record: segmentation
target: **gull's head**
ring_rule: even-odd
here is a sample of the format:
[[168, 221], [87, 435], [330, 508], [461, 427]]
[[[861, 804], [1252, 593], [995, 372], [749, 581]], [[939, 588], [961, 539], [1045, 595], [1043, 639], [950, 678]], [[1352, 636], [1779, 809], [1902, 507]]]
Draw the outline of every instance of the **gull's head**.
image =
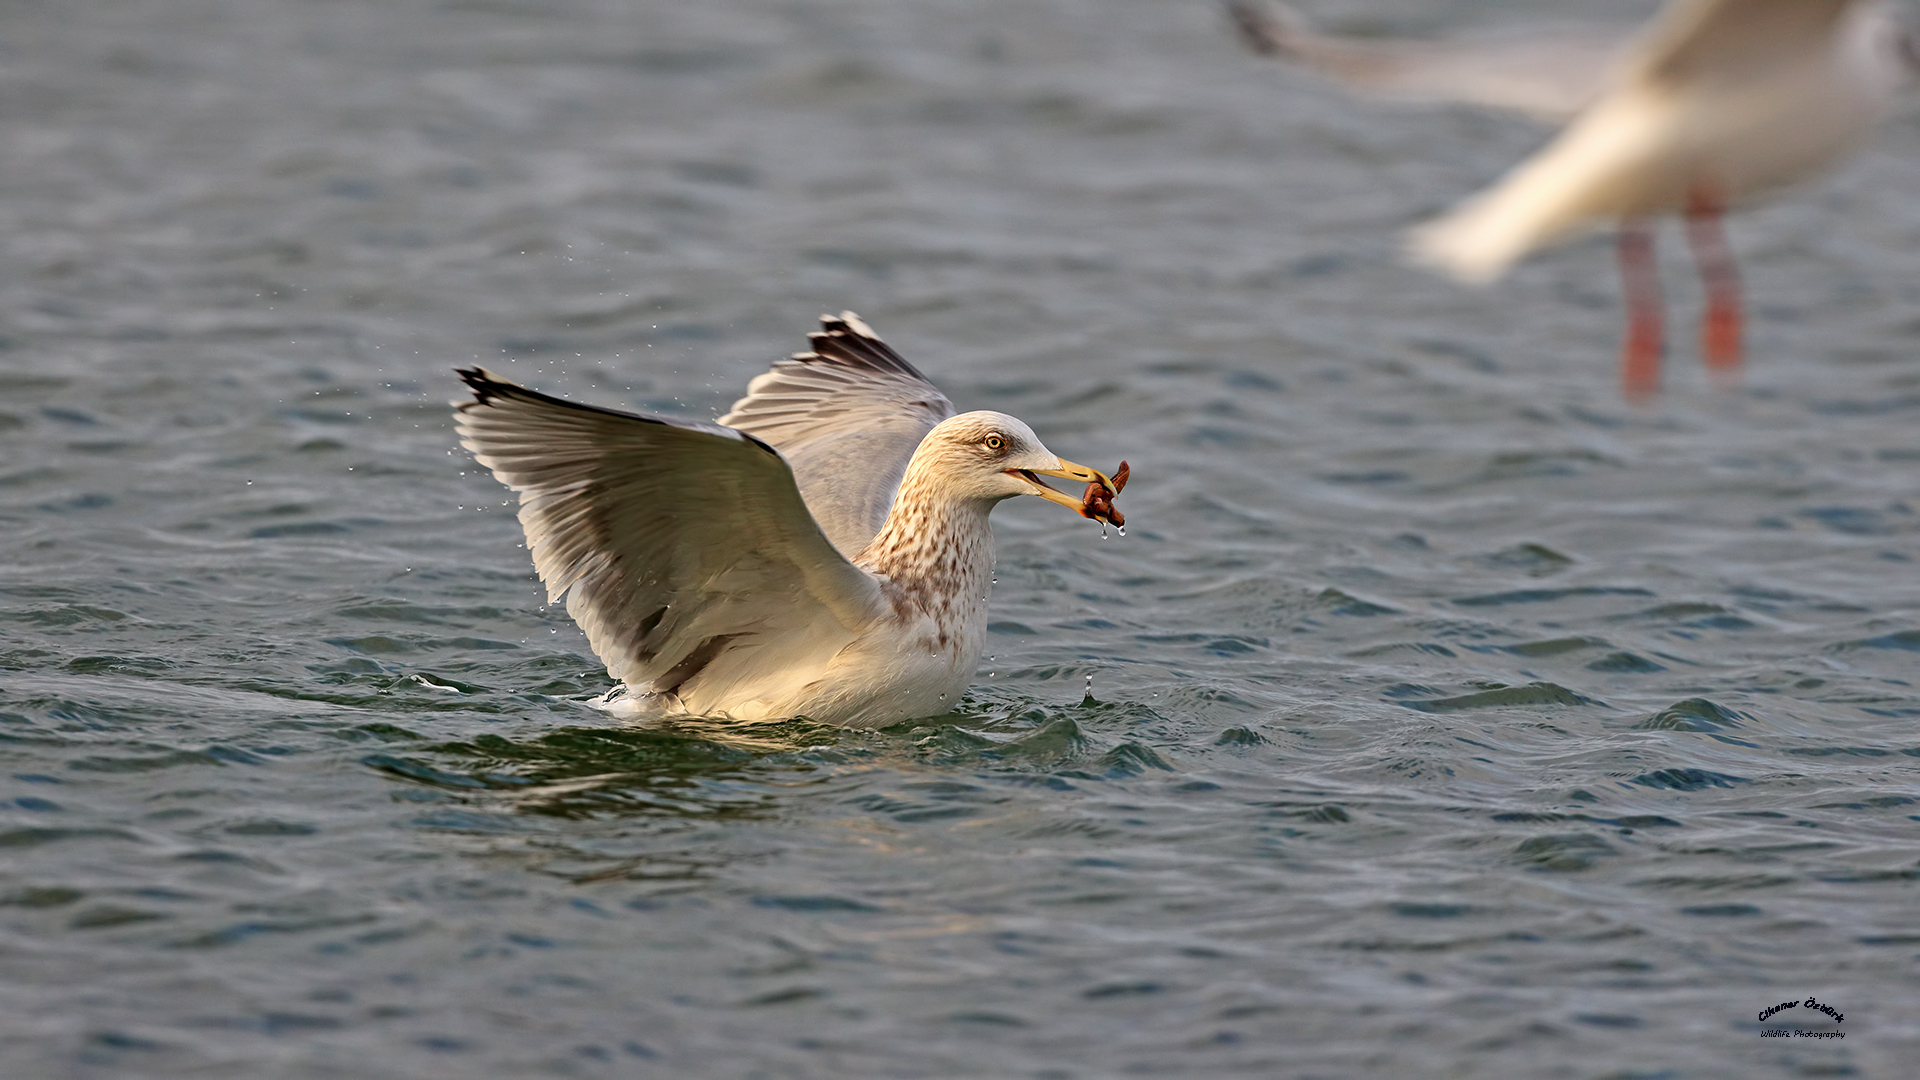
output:
[[1842, 66], [1853, 78], [1868, 81], [1870, 88], [1882, 95], [1893, 95], [1920, 80], [1920, 33], [1894, 5], [1876, 2], [1855, 4], [1845, 17], [1835, 36]]
[[1104, 473], [1056, 457], [1025, 423], [1009, 415], [991, 411], [976, 411], [950, 417], [931, 429], [915, 454], [916, 464], [932, 469], [949, 493], [962, 498], [995, 502], [1018, 495], [1035, 495], [1080, 511], [1083, 499], [1047, 485], [1040, 477], [1057, 477], [1085, 483], [1101, 483], [1111, 494], [1115, 486]]

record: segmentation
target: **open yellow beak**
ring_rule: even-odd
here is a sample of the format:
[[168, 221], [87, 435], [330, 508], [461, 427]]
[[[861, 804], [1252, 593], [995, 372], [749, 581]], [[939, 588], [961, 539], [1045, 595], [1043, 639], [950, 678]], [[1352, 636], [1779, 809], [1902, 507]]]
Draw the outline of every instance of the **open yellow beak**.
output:
[[1083, 507], [1083, 498], [1058, 491], [1039, 479], [1040, 475], [1051, 476], [1074, 480], [1085, 483], [1099, 483], [1111, 494], [1117, 494], [1117, 490], [1109, 477], [1097, 470], [1061, 459], [1059, 468], [1030, 470], [1023, 469], [1007, 470], [1010, 474], [1026, 479], [1033, 487], [1030, 493], [1080, 512]]

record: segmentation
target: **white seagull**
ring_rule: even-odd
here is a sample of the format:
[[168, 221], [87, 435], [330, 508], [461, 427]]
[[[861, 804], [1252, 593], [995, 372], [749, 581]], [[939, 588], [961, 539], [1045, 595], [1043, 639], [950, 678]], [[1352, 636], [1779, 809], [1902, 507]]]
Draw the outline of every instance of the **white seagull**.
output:
[[[982, 653], [995, 554], [988, 513], [1001, 500], [1028, 493], [1080, 510], [1118, 492], [1106, 474], [1055, 457], [1024, 422], [1000, 412], [955, 413], [948, 399], [849, 311], [809, 336], [814, 349], [776, 364], [715, 424], [635, 414], [571, 403], [529, 390], [479, 368], [459, 370], [474, 396], [455, 409], [462, 445], [518, 495], [527, 545], [552, 603], [562, 597], [597, 655], [628, 692], [619, 711], [720, 716], [746, 722], [800, 717], [847, 726], [875, 726], [949, 710], [968, 686]], [[1043, 475], [1096, 484], [1085, 500], [1046, 486]]]
[[[1664, 342], [1663, 308], [1653, 256], [1652, 215], [1681, 213], [1707, 295], [1701, 346], [1709, 368], [1725, 378], [1741, 366], [1742, 313], [1738, 273], [1720, 219], [1729, 206], [1805, 179], [1843, 158], [1888, 111], [1919, 66], [1914, 39], [1883, 0], [1672, 0], [1646, 28], [1618, 50], [1596, 86], [1590, 65], [1573, 63], [1557, 99], [1538, 98], [1542, 105], [1587, 101], [1557, 138], [1490, 188], [1411, 234], [1414, 257], [1471, 282], [1491, 282], [1531, 251], [1605, 221], [1619, 221], [1618, 255], [1629, 319], [1622, 355], [1622, 380], [1628, 396], [1641, 399], [1657, 390]], [[1496, 104], [1491, 94], [1461, 92], [1454, 99]]]

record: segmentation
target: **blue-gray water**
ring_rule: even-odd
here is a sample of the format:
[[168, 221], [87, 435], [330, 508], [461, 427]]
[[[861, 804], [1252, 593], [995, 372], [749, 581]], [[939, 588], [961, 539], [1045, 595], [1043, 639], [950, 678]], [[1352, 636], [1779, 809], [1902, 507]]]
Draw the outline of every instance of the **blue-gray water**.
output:
[[[1604, 240], [1555, 250], [1488, 291], [1467, 291], [1401, 264], [1399, 231], [1492, 177], [1542, 137], [1521, 120], [1357, 102], [1243, 53], [1207, 0], [969, 0], [642, 4], [595, 0], [13, 0], [0, 8], [0, 1067], [6, 1078], [851, 1077], [1906, 1077], [1920, 1056], [1920, 697], [1919, 476], [1920, 126], [1903, 113], [1840, 173], [1733, 222], [1755, 309], [1746, 389], [1708, 391], [1690, 342], [1697, 292], [1669, 234], [1676, 340], [1668, 395], [1637, 411], [1615, 393], [1616, 289]], [[992, 654], [960, 714], [883, 729], [618, 727], [582, 703], [608, 685], [580, 634], [537, 588], [502, 490], [453, 444], [451, 366], [477, 361], [580, 400], [711, 417], [828, 311], [855, 308], [965, 407], [1014, 411], [1070, 459], [1135, 468], [1124, 541], [1036, 499], [1002, 505]], [[1411, 32], [1543, 18], [1525, 2], [1327, 1], [1318, 13]], [[1759, 1010], [1811, 995], [1845, 1013], [1841, 1024], [1801, 1007], [1775, 1019], [1845, 1039], [1762, 1038]]]

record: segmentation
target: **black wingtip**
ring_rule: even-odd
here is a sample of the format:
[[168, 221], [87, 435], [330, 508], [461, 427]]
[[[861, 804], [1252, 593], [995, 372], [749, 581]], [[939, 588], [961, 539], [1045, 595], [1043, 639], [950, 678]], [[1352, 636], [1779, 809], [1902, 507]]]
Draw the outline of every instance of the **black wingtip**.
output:
[[834, 362], [867, 369], [901, 374], [923, 380], [925, 376], [887, 345], [857, 314], [845, 310], [837, 316], [823, 314], [820, 318], [822, 329], [808, 335], [812, 352], [795, 354], [791, 359], [803, 363]]
[[1294, 55], [1298, 50], [1296, 39], [1297, 29], [1289, 11], [1277, 16], [1271, 7], [1256, 0], [1227, 0], [1226, 7], [1227, 13], [1242, 41], [1249, 49], [1259, 55], [1284, 57]]
[[457, 405], [457, 411], [463, 412], [492, 404], [497, 401], [519, 404], [533, 403], [549, 407], [669, 426], [686, 426], [662, 417], [573, 402], [534, 390], [506, 380], [483, 367], [453, 369], [474, 394], [474, 400]]
[[456, 373], [474, 395], [474, 400], [466, 406], [490, 404], [493, 400], [506, 396], [509, 391], [525, 391], [521, 387], [501, 379], [486, 369], [477, 366], [468, 368], [454, 368]]
[[825, 332], [843, 332], [850, 333], [873, 342], [884, 344], [870, 326], [854, 312], [845, 309], [838, 315], [823, 314], [819, 318]]

